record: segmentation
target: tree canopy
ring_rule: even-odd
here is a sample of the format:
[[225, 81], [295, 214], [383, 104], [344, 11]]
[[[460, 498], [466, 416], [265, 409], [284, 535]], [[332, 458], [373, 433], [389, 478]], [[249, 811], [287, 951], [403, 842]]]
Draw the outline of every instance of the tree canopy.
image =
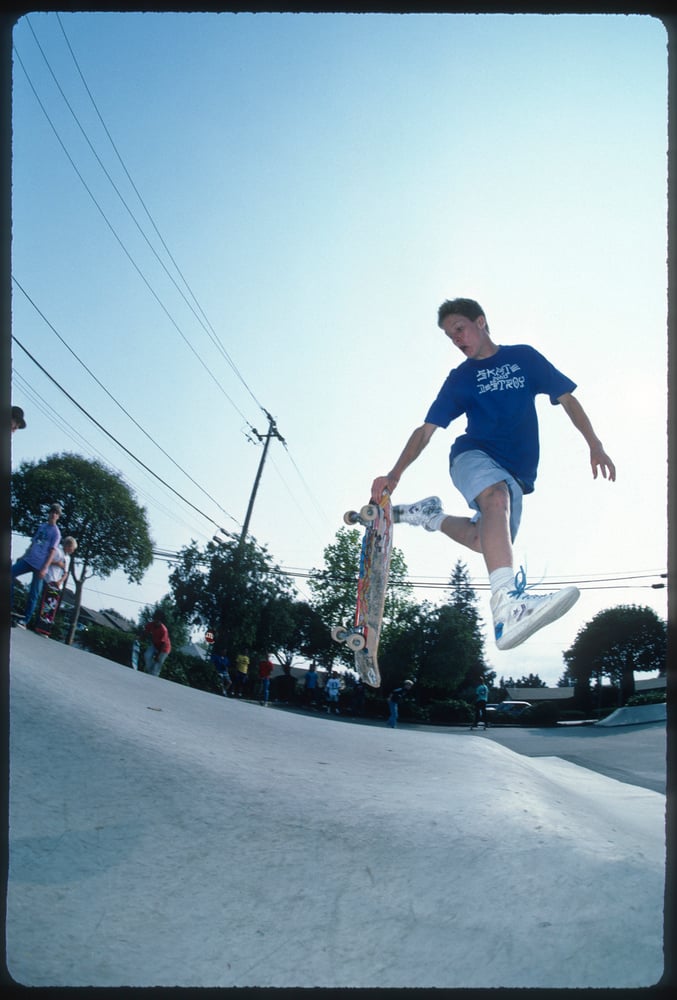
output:
[[441, 605], [433, 606], [427, 602], [410, 610], [402, 620], [398, 631], [392, 633], [384, 647], [382, 662], [385, 684], [409, 676], [416, 677], [417, 689], [424, 700], [448, 698], [477, 683], [480, 675], [489, 676], [484, 663], [484, 642], [476, 595], [470, 583], [467, 567], [458, 559], [451, 576], [449, 599]]
[[[357, 528], [340, 527], [337, 531], [333, 542], [326, 546], [323, 553], [325, 568], [312, 570], [309, 579], [313, 608], [320, 622], [324, 623], [323, 640], [324, 651], [317, 650], [319, 660], [325, 664], [337, 658], [350, 667], [354, 667], [354, 656], [346, 646], [334, 643], [330, 635], [332, 626], [354, 623], [362, 539], [362, 532]], [[393, 546], [391, 557], [381, 636], [381, 644], [385, 647], [399, 633], [411, 602], [411, 585], [406, 582], [407, 568], [403, 553]]]
[[592, 675], [608, 676], [614, 684], [620, 685], [634, 671], [658, 671], [662, 674], [666, 669], [667, 641], [667, 625], [652, 608], [633, 605], [621, 605], [598, 613], [579, 631], [573, 644], [563, 655], [567, 665], [566, 674], [577, 682], [587, 686]]
[[289, 622], [280, 625], [294, 595], [293, 583], [274, 562], [266, 549], [250, 539], [241, 543], [233, 539], [222, 543], [208, 542], [202, 551], [195, 542], [180, 551], [177, 563], [169, 578], [177, 610], [193, 625], [214, 631], [216, 650], [225, 650], [231, 658], [247, 649], [268, 652], [276, 651], [281, 641], [277, 626], [288, 628]]

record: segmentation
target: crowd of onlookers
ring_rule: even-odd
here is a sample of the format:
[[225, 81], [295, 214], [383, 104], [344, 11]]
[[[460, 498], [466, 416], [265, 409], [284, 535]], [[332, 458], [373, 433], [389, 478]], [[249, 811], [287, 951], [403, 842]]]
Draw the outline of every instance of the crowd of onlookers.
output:
[[281, 671], [274, 676], [275, 666], [269, 655], [264, 655], [257, 664], [252, 665], [249, 649], [235, 656], [233, 665], [224, 650], [214, 650], [209, 657], [219, 677], [223, 696], [256, 700], [262, 705], [276, 704], [293, 705], [339, 715], [348, 703], [352, 714], [361, 715], [364, 709], [365, 691], [363, 682], [348, 675], [342, 676], [337, 671], [319, 672], [315, 662], [311, 662], [300, 685], [294, 676], [291, 667], [286, 664], [281, 665]]

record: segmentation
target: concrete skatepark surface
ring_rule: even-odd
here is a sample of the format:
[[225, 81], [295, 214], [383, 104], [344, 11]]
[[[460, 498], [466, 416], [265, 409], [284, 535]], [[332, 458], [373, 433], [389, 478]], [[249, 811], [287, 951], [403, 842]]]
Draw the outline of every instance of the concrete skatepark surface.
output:
[[13, 630], [10, 666], [10, 806], [6, 933], [6, 965], [14, 982], [28, 986], [374, 988], [636, 988], [656, 985], [663, 973], [663, 911], [665, 875], [665, 794], [607, 777], [556, 757], [526, 757], [479, 734], [354, 724], [211, 695], [141, 673], [33, 634]]

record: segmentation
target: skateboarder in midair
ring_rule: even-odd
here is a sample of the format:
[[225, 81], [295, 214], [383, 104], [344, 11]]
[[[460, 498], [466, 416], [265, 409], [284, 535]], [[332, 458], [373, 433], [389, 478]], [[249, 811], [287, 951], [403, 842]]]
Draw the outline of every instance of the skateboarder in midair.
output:
[[429, 497], [414, 504], [393, 506], [393, 520], [438, 531], [483, 556], [489, 576], [495, 641], [499, 649], [510, 649], [522, 643], [537, 630], [564, 615], [580, 596], [577, 587], [568, 587], [551, 594], [533, 595], [526, 593], [526, 577], [522, 568], [515, 576], [512, 546], [520, 524], [523, 494], [533, 493], [539, 458], [539, 443], [535, 396], [540, 393], [548, 394], [553, 405], [560, 404], [588, 445], [592, 475], [615, 481], [616, 471], [581, 404], [572, 394], [577, 384], [557, 370], [543, 355], [528, 345], [499, 346], [493, 342], [484, 310], [474, 299], [460, 298], [443, 302], [438, 311], [438, 325], [466, 358], [450, 372], [421, 425], [414, 430], [389, 474], [377, 477], [372, 484], [371, 498], [376, 502], [386, 489], [392, 495], [406, 469], [420, 456], [435, 431], [465, 413], [468, 427], [453, 443], [450, 454], [450, 477], [474, 513], [472, 517], [446, 515], [438, 497]]

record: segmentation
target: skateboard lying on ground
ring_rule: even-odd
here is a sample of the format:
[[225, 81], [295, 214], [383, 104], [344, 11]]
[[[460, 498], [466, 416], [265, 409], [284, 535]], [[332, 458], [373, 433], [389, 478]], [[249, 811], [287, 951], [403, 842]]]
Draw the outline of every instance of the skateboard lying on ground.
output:
[[343, 516], [347, 525], [363, 524], [365, 528], [361, 549], [355, 618], [353, 626], [338, 626], [332, 629], [332, 637], [335, 641], [345, 643], [355, 654], [355, 668], [363, 680], [369, 685], [377, 688], [381, 683], [377, 657], [385, 600], [392, 546], [392, 516], [389, 496], [385, 493], [380, 502], [366, 505], [359, 511], [349, 511]]

